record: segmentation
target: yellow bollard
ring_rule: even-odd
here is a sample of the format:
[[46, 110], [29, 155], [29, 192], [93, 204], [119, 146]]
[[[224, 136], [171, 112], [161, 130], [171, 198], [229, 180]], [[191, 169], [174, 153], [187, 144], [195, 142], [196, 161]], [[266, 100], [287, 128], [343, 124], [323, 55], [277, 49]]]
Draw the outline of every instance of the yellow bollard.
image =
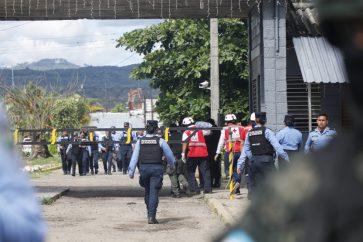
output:
[[89, 136], [91, 142], [93, 142], [94, 138], [93, 131], [90, 131]]
[[18, 142], [18, 134], [19, 130], [17, 129], [15, 129], [14, 132], [13, 136], [14, 140], [14, 144], [17, 144]]
[[127, 139], [125, 143], [128, 144], [132, 143], [131, 142], [131, 128], [128, 128], [127, 135]]
[[233, 177], [233, 167], [234, 153], [232, 151], [232, 142], [230, 142], [229, 147], [230, 152], [229, 155], [229, 167], [230, 181], [229, 185], [230, 195], [230, 200], [233, 200], [234, 198], [233, 189], [234, 185], [232, 177]]
[[51, 135], [51, 144], [55, 144], [56, 142], [56, 129], [53, 129]]
[[165, 141], [168, 142], [169, 136], [169, 128], [166, 128], [165, 131]]

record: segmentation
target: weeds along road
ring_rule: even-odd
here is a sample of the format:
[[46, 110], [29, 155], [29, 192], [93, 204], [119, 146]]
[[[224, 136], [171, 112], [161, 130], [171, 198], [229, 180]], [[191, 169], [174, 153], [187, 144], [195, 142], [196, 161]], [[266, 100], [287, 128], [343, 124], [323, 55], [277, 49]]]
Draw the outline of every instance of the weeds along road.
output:
[[186, 241], [200, 242], [209, 241], [226, 228], [219, 219], [206, 205], [201, 196], [197, 197], [176, 199], [170, 197], [170, 181], [168, 176], [164, 176], [163, 187], [161, 191], [157, 218], [160, 224], [156, 225], [147, 225], [147, 215], [143, 197], [144, 191], [138, 184], [138, 173], [132, 181], [127, 175], [123, 175], [118, 172], [111, 175], [100, 174], [92, 176], [64, 176], [61, 171], [55, 171], [48, 175], [32, 179], [34, 185], [41, 191], [50, 191], [68, 187], [70, 191], [50, 205], [43, 205], [43, 214], [48, 224], [48, 237], [47, 242], [68, 241], [76, 242], [83, 241], [130, 241], [134, 242], [155, 241], [181, 242]]

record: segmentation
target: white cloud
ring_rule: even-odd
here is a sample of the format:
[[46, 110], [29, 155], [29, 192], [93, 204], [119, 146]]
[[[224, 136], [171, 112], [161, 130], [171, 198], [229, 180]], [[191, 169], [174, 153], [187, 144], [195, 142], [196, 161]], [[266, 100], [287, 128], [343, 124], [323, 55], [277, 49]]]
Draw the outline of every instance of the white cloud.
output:
[[123, 48], [116, 48], [116, 39], [120, 37], [125, 33], [138, 28], [143, 28], [160, 22], [163, 20], [73, 20], [71, 21], [37, 21], [21, 22], [4, 21], [0, 22], [0, 37], [1, 41], [0, 52], [0, 66], [13, 66], [19, 63], [32, 62], [47, 58], [63, 58], [73, 63], [81, 66], [86, 64], [96, 66], [111, 65], [122, 66], [142, 62], [142, 57]]

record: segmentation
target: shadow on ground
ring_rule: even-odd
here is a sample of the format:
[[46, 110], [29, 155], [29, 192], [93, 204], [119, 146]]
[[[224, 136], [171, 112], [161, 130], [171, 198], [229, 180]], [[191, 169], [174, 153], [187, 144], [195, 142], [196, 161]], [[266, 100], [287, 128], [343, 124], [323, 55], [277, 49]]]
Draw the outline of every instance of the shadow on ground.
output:
[[[71, 186], [68, 192], [63, 195], [65, 197], [83, 198], [102, 197], [144, 197], [144, 189], [140, 187], [128, 186]], [[61, 186], [36, 186], [38, 193], [45, 193], [51, 191], [55, 191], [65, 189], [69, 187]], [[159, 196], [166, 197], [170, 196], [170, 187], [164, 188], [160, 191]]]

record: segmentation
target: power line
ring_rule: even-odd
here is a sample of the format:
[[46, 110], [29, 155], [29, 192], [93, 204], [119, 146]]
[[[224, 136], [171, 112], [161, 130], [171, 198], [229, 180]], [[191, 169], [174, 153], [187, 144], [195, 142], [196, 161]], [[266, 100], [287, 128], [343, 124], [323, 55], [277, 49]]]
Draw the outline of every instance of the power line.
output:
[[89, 43], [98, 43], [102, 44], [103, 43], [107, 43], [108, 41], [93, 41], [88, 42], [78, 42], [86, 45], [81, 45], [77, 44], [73, 46], [69, 46], [53, 47], [46, 48], [42, 47], [38, 48], [33, 48], [30, 50], [24, 50], [20, 49], [12, 50], [6, 49], [0, 50], [5, 52], [0, 52], [0, 55], [17, 53], [21, 52], [22, 53], [32, 53], [40, 51], [55, 51], [66, 50], [70, 50], [74, 48], [99, 48], [110, 47], [111, 45], [87, 45]]
[[[71, 38], [86, 37], [90, 36], [94, 37], [98, 36], [94, 34], [86, 34], [84, 35], [76, 35], [70, 36], [52, 37], [48, 37], [32, 38], [20, 39], [0, 40], [3, 42], [10, 42], [26, 40], [30, 40], [34, 41], [39, 40], [43, 40], [60, 39], [67, 39]], [[117, 35], [121, 35], [124, 33], [109, 33], [103, 34], [102, 32], [102, 36]], [[116, 42], [116, 39], [115, 40]]]
[[29, 24], [33, 22], [27, 22], [25, 23], [14, 26], [9, 27], [4, 29], [0, 29], [0, 31], [7, 31], [7, 30], [16, 28]]

